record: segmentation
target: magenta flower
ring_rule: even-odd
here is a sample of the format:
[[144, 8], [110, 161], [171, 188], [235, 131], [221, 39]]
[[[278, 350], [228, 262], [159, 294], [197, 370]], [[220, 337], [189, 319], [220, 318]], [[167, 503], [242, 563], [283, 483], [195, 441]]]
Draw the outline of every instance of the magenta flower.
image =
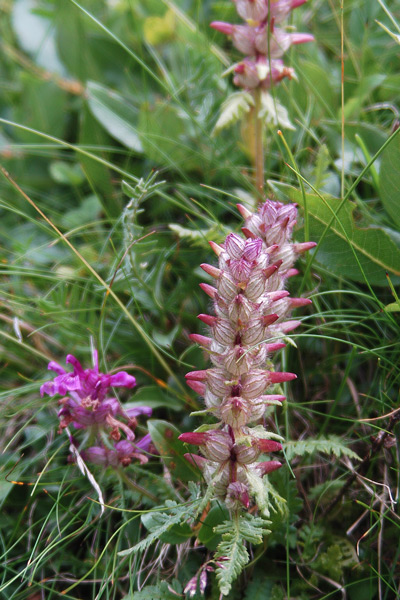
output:
[[126, 440], [122, 440], [114, 444], [113, 450], [102, 445], [100, 446], [94, 446], [82, 451], [81, 455], [84, 460], [99, 465], [116, 467], [121, 466], [126, 467], [135, 459], [139, 460], [142, 465], [148, 462], [148, 458], [144, 453], [140, 445], [140, 441], [135, 443]]
[[51, 381], [47, 382], [41, 386], [40, 391], [42, 397], [45, 393], [51, 396], [58, 394], [63, 395], [72, 392], [77, 395], [81, 399], [89, 399], [93, 401], [97, 400], [101, 402], [107, 395], [111, 387], [125, 387], [131, 389], [136, 385], [136, 378], [123, 371], [111, 375], [100, 373], [98, 366], [98, 352], [94, 349], [93, 356], [94, 368], [83, 369], [79, 361], [72, 355], [67, 355], [65, 363], [73, 365], [73, 372], [69, 373], [60, 365], [54, 361], [49, 362], [48, 369], [55, 371], [58, 375]]
[[124, 410], [118, 400], [114, 397], [107, 397], [112, 387], [124, 387], [131, 389], [137, 384], [134, 377], [123, 371], [112, 374], [106, 374], [99, 372], [98, 361], [98, 352], [93, 350], [93, 368], [84, 369], [79, 361], [72, 355], [67, 356], [66, 363], [73, 365], [73, 372], [68, 372], [60, 365], [52, 360], [47, 367], [56, 372], [56, 377], [51, 381], [44, 383], [40, 389], [41, 395], [47, 394], [51, 396], [58, 394], [64, 396], [60, 401], [62, 407], [58, 414], [60, 418], [60, 429], [66, 428], [71, 422], [77, 429], [95, 428], [104, 427], [110, 431], [110, 437], [116, 441], [120, 440], [121, 430], [131, 442], [135, 439], [134, 430], [137, 424], [136, 417], [140, 415], [151, 416], [152, 411], [150, 407], [145, 406]]

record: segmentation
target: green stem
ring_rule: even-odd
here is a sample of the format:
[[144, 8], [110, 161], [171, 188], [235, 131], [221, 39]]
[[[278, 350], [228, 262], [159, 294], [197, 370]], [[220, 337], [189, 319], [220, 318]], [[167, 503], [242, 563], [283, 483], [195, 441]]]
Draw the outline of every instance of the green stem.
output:
[[261, 90], [257, 88], [254, 92], [255, 105], [254, 110], [254, 136], [255, 140], [254, 145], [254, 155], [255, 177], [255, 183], [258, 201], [263, 201], [264, 197], [264, 157], [263, 134], [263, 123], [259, 116], [261, 105]]

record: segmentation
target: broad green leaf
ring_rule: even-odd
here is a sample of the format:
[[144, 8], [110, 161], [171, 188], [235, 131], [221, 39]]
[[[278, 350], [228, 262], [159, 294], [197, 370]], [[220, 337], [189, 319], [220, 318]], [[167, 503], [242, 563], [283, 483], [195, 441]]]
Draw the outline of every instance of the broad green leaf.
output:
[[147, 422], [150, 435], [152, 440], [168, 469], [175, 478], [184, 481], [192, 481], [198, 479], [200, 475], [199, 470], [194, 467], [185, 459], [184, 454], [187, 453], [187, 449], [183, 443], [177, 438], [180, 434], [176, 427], [166, 421], [158, 420], [150, 420]]
[[124, 404], [124, 409], [134, 408], [133, 407], [146, 405], [154, 409], [156, 408], [163, 407], [176, 411], [182, 411], [182, 403], [177, 400], [166, 392], [162, 390], [159, 386], [153, 385], [155, 386], [146, 386], [140, 387], [134, 396], [134, 400]]
[[[54, 16], [54, 20], [56, 31], [56, 44], [58, 54], [63, 63], [67, 68], [69, 73], [78, 79], [83, 82], [90, 78], [95, 79], [101, 76], [101, 68], [98, 64], [97, 58], [92, 48], [92, 32], [98, 32], [95, 26], [77, 7], [70, 2], [57, 2], [57, 6]], [[92, 13], [98, 0], [86, 0], [84, 7]]]
[[[45, 81], [27, 72], [20, 73], [20, 80], [24, 91], [20, 102], [15, 105], [13, 117], [15, 121], [23, 123], [24, 125], [45, 133], [58, 137], [63, 137], [66, 123], [66, 110], [68, 98], [67, 93], [51, 81]], [[15, 134], [23, 141], [29, 143], [38, 143], [38, 136], [34, 133], [22, 130], [15, 130]]]
[[335, 90], [334, 81], [332, 81], [334, 74], [330, 73], [320, 65], [310, 61], [302, 61], [296, 69], [300, 83], [295, 86], [299, 89], [300, 97], [307, 103], [311, 94], [317, 102], [324, 110], [333, 115], [338, 104], [338, 100], [339, 96]]
[[[333, 197], [326, 197], [323, 201], [318, 195], [306, 194], [311, 240], [319, 242], [334, 213], [339, 211], [317, 251], [317, 259], [338, 275], [360, 282], [366, 282], [355, 257], [355, 254], [370, 284], [387, 286], [386, 271], [400, 277], [400, 250], [385, 230], [377, 226], [359, 227], [356, 223], [353, 215], [355, 204], [348, 200], [339, 210], [341, 200]], [[297, 202], [301, 207], [304, 203], [302, 195], [297, 189], [279, 183], [276, 187], [283, 191], [290, 200]]]
[[138, 118], [138, 109], [126, 98], [104, 86], [94, 82], [88, 82], [87, 87], [88, 103], [91, 111], [96, 118], [108, 133], [122, 144], [138, 153], [142, 153], [142, 145], [139, 138], [136, 125]]
[[400, 141], [400, 135], [397, 135], [384, 150], [381, 155], [380, 178], [380, 194], [383, 205], [386, 211], [393, 221], [400, 227]]
[[221, 535], [214, 532], [214, 527], [229, 519], [229, 513], [225, 506], [219, 503], [217, 505], [213, 506], [204, 519], [197, 535], [199, 541], [205, 545], [207, 549], [212, 551], [215, 550], [221, 539]]
[[[79, 153], [77, 156], [84, 172], [93, 191], [97, 193], [99, 198], [103, 205], [104, 211], [107, 215], [119, 216], [121, 209], [113, 191], [113, 187], [110, 174], [108, 167], [89, 157]], [[109, 160], [109, 154], [102, 148], [111, 146], [111, 141], [109, 135], [103, 128], [98, 126], [98, 121], [93, 115], [88, 106], [84, 104], [81, 111], [79, 134], [79, 144], [84, 145], [97, 146], [93, 153], [105, 160]]]
[[188, 134], [191, 123], [178, 107], [162, 101], [158, 101], [154, 104], [145, 103], [141, 106], [138, 127], [143, 150], [147, 157], [156, 164], [166, 165], [171, 168], [184, 171], [196, 168], [200, 158], [195, 155], [195, 150], [192, 146]]

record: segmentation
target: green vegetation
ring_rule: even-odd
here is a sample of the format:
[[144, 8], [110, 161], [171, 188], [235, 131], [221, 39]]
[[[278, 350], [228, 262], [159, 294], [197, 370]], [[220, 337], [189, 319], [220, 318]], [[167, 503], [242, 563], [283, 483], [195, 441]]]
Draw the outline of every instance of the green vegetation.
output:
[[[208, 358], [187, 336], [205, 331], [195, 315], [206, 312], [209, 301], [198, 286], [205, 278], [198, 264], [213, 261], [209, 239], [221, 244], [229, 232], [239, 232], [242, 222], [235, 205], [255, 198], [251, 128], [235, 123], [215, 131], [223, 103], [235, 90], [226, 68], [241, 57], [224, 35], [208, 27], [212, 20], [239, 22], [232, 0], [0, 0], [0, 295], [1, 309], [0, 598], [6, 600], [125, 600], [220, 599], [221, 589], [230, 600], [307, 600], [311, 599], [394, 600], [399, 596], [400, 516], [397, 501], [399, 496], [400, 270], [400, 80], [399, 57], [400, 13], [395, 0], [346, 0], [343, 12], [338, 2], [312, 0], [291, 14], [296, 29], [314, 34], [315, 42], [291, 49], [286, 59], [298, 76], [272, 89], [294, 129], [268, 124], [265, 147], [266, 192], [274, 200], [299, 203], [300, 218], [294, 233], [295, 241], [314, 240], [319, 246], [298, 260], [299, 275], [290, 279], [290, 296], [309, 295], [314, 303], [294, 313], [303, 325], [290, 336], [286, 348], [275, 355], [277, 370], [297, 373], [298, 379], [275, 389], [288, 398], [282, 407], [267, 408], [267, 426], [284, 438], [283, 449], [289, 465], [269, 475], [270, 515], [267, 522], [256, 514], [232, 520], [223, 503], [206, 494], [200, 471], [182, 456], [189, 450], [176, 438], [210, 421], [198, 396], [185, 385], [185, 372], [209, 368]], [[39, 387], [50, 378], [46, 366], [51, 359], [63, 365], [68, 352], [90, 366], [92, 344], [98, 348], [101, 372], [126, 371], [137, 378], [135, 389], [114, 389], [124, 408], [151, 406], [153, 418], [138, 417], [137, 438], [151, 432], [154, 447], [148, 462], [117, 469], [89, 465], [105, 504], [91, 481], [70, 458], [68, 434], [59, 431], [58, 397], [40, 397]], [[251, 110], [243, 98], [235, 97], [227, 123]], [[197, 573], [200, 581], [192, 596], [183, 589]], [[205, 595], [199, 591], [202, 571], [208, 575]]]

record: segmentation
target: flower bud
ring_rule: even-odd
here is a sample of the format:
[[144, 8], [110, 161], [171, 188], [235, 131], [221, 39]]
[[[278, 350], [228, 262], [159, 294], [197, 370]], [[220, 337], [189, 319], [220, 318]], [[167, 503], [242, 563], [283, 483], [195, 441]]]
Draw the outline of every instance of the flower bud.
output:
[[229, 484], [227, 488], [227, 492], [225, 500], [227, 508], [230, 510], [236, 510], [243, 507], [248, 509], [250, 504], [250, 500], [248, 491], [248, 487], [244, 484], [237, 481]]

